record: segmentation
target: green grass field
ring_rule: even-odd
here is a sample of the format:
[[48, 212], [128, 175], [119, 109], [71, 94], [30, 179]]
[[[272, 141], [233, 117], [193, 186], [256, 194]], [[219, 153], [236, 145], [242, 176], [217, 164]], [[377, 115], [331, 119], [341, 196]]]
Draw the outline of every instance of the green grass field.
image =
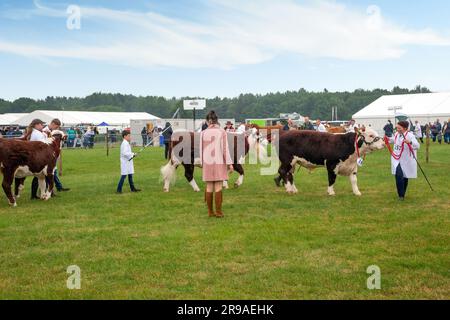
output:
[[[179, 169], [177, 182], [169, 194], [163, 193], [158, 169], [164, 164], [162, 149], [148, 149], [135, 161], [137, 186], [145, 190], [139, 194], [115, 195], [115, 189], [119, 174], [118, 148], [108, 158], [104, 149], [64, 151], [64, 176], [60, 179], [73, 190], [47, 202], [29, 200], [30, 179], [17, 208], [10, 208], [3, 193], [0, 204], [0, 299], [450, 299], [450, 145], [431, 147], [431, 164], [425, 164], [423, 147], [419, 156], [437, 192], [432, 193], [422, 176], [411, 182], [406, 201], [402, 203], [397, 200], [394, 179], [390, 174], [389, 156], [386, 150], [368, 156], [359, 176], [360, 198], [353, 196], [348, 179], [340, 177], [335, 188], [337, 196], [328, 198], [326, 169], [319, 169], [310, 174], [303, 169], [295, 176], [300, 194], [292, 196], [275, 187], [272, 176], [259, 176], [259, 166], [246, 166], [246, 179], [242, 188], [226, 190], [224, 197], [225, 220], [208, 218], [202, 193], [194, 193]], [[381, 268], [381, 290], [368, 290], [366, 268], [374, 264]], [[66, 268], [77, 264], [81, 269], [81, 290], [68, 290]], [[196, 170], [196, 178], [202, 188], [200, 171]]]

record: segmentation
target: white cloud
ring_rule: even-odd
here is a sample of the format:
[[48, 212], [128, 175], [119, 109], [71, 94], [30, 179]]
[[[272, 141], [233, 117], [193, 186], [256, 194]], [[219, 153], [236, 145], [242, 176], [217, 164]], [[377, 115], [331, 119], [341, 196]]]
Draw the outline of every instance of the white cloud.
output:
[[[83, 33], [95, 34], [95, 43], [90, 39], [83, 40], [78, 37], [68, 45], [64, 42], [50, 44], [33, 40], [33, 44], [12, 42], [0, 39], [0, 51], [35, 57], [88, 59], [135, 66], [163, 66], [193, 68], [205, 67], [226, 69], [241, 65], [256, 64], [271, 60], [279, 55], [288, 53], [317, 57], [335, 58], [345, 60], [378, 60], [400, 58], [410, 46], [450, 46], [450, 40], [429, 29], [419, 30], [409, 30], [383, 18], [380, 8], [372, 5], [364, 12], [330, 1], [317, 1], [301, 4], [293, 0], [270, 1], [266, 0], [213, 0], [203, 7], [206, 18], [199, 22], [194, 22], [166, 16], [153, 12], [120, 11], [105, 8], [81, 7], [82, 21], [93, 21], [100, 26], [99, 31], [81, 29]], [[59, 18], [67, 16], [64, 10], [59, 10], [36, 3], [33, 14]]]

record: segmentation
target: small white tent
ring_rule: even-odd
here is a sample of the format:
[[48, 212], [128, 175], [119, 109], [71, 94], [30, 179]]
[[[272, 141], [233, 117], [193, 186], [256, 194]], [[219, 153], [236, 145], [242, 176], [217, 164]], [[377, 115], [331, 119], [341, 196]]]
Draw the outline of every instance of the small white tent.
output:
[[150, 114], [142, 112], [96, 112], [74, 111], [56, 111], [38, 110], [40, 111], [35, 111], [18, 119], [17, 121], [19, 125], [25, 126], [32, 122], [33, 119], [39, 119], [47, 123], [48, 123], [57, 117], [65, 127], [83, 124], [91, 124], [97, 126], [103, 123], [114, 127], [126, 127], [130, 125], [131, 120], [157, 120], [159, 118]]
[[381, 134], [388, 119], [394, 123], [395, 116], [404, 115], [408, 116], [411, 121], [418, 120], [421, 125], [440, 119], [442, 123], [450, 118], [450, 92], [448, 93], [433, 93], [417, 94], [391, 95], [383, 96], [378, 99], [354, 115], [353, 116], [357, 123], [365, 125], [366, 127], [370, 126]]

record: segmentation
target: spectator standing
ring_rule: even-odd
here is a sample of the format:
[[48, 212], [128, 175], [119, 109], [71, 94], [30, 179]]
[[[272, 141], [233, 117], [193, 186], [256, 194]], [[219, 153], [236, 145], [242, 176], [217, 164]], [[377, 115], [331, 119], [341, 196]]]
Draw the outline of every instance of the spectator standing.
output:
[[385, 136], [389, 137], [390, 139], [393, 136], [394, 132], [394, 127], [391, 121], [389, 119], [388, 122], [384, 127], [383, 130], [384, 130]]
[[314, 126], [311, 122], [309, 117], [305, 117], [305, 121], [302, 128], [303, 130], [307, 130], [314, 131]]
[[447, 122], [445, 122], [443, 127], [442, 130], [444, 137], [444, 141], [446, 144], [450, 144], [450, 117]]
[[166, 124], [162, 134], [164, 139], [165, 153], [165, 159], [168, 159], [171, 140], [173, 132], [173, 130], [170, 123], [168, 122], [166, 122]]
[[415, 123], [414, 129], [414, 133], [415, 137], [421, 141], [421, 143], [424, 143], [423, 138], [422, 126], [420, 124], [418, 120], [416, 120]]
[[317, 131], [320, 132], [327, 132], [326, 127], [322, 123], [320, 119], [319, 118], [316, 122], [317, 127]]
[[148, 141], [148, 135], [147, 128], [145, 127], [143, 127], [142, 131], [141, 129], [141, 134], [143, 146], [144, 148], [147, 145]]

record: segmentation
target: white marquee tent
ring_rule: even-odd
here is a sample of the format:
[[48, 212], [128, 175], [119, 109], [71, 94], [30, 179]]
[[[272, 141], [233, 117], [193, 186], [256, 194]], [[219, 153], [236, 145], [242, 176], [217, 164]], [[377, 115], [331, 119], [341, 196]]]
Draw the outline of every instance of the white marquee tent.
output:
[[383, 96], [361, 110], [353, 116], [357, 123], [365, 125], [366, 127], [370, 126], [380, 133], [383, 133], [383, 128], [389, 118], [394, 124], [395, 116], [406, 115], [412, 121], [418, 120], [421, 125], [440, 119], [442, 123], [450, 118], [450, 92], [446, 93], [407, 94], [403, 95], [391, 95]]
[[17, 121], [18, 119], [27, 115], [29, 114], [21, 113], [8, 113], [6, 114], [0, 114], [0, 125], [14, 125], [18, 124]]
[[57, 117], [65, 127], [83, 124], [91, 124], [97, 126], [101, 124], [105, 124], [111, 127], [126, 127], [130, 125], [131, 120], [156, 120], [160, 118], [148, 113], [140, 112], [96, 112], [74, 111], [55, 111], [39, 110], [23, 116], [16, 121], [20, 126], [25, 126], [32, 122], [33, 119], [39, 119], [47, 123], [48, 123]]

